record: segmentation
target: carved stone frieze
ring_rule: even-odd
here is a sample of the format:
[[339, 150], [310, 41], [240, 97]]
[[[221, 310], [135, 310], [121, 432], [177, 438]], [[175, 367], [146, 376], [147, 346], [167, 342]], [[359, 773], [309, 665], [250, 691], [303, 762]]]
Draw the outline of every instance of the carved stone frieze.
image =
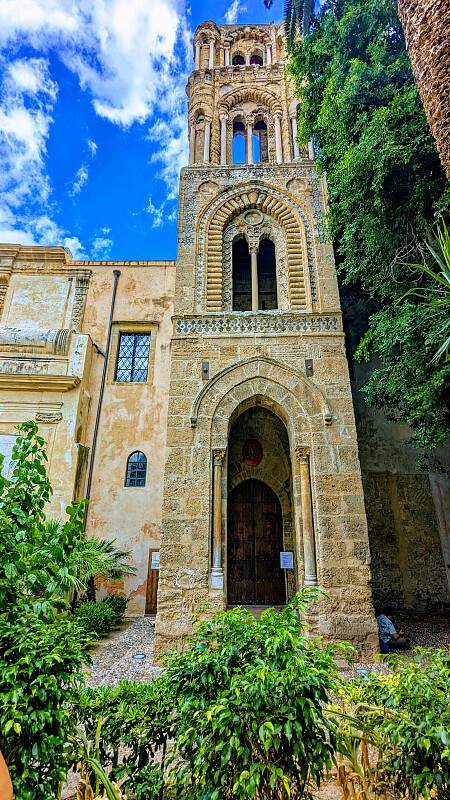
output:
[[342, 332], [342, 322], [339, 315], [321, 315], [296, 313], [290, 312], [286, 313], [269, 311], [271, 312], [240, 312], [175, 318], [174, 327], [174, 334], [182, 336], [242, 336], [258, 334], [264, 336], [289, 336], [301, 334], [332, 333]]

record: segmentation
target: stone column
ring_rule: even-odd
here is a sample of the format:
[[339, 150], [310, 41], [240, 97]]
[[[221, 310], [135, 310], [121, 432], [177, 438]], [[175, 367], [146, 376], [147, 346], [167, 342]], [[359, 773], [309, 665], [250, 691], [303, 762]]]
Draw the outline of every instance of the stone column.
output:
[[209, 45], [209, 60], [208, 67], [211, 71], [214, 67], [215, 44], [213, 40], [210, 40]]
[[194, 165], [195, 159], [195, 147], [196, 127], [194, 123], [190, 127], [189, 150], [189, 163]]
[[205, 121], [204, 140], [204, 147], [203, 160], [206, 164], [210, 162], [210, 149], [211, 127], [211, 121], [207, 120]]
[[278, 111], [274, 116], [275, 126], [275, 134], [276, 156], [276, 163], [279, 164], [283, 163], [282, 143], [281, 134], [281, 115]]
[[230, 66], [230, 48], [227, 46], [226, 45], [224, 52], [224, 62], [225, 66]]
[[200, 67], [200, 43], [196, 41], [195, 48], [195, 68], [197, 71]]
[[253, 121], [247, 121], [247, 146], [246, 150], [247, 150], [246, 156], [247, 156], [246, 160], [247, 164], [253, 164], [253, 138], [252, 140], [253, 132]]
[[245, 55], [245, 65], [248, 66], [250, 65], [250, 54], [248, 53], [246, 54]]
[[273, 65], [272, 64], [272, 52], [271, 47], [272, 46], [268, 45], [266, 47], [266, 64], [269, 66]]
[[221, 113], [220, 116], [220, 165], [227, 165], [227, 116], [225, 113]]
[[296, 449], [296, 454], [299, 465], [301, 496], [302, 529], [304, 564], [304, 582], [305, 586], [317, 586], [317, 570], [316, 561], [315, 538], [312, 506], [309, 449], [300, 447]]
[[314, 160], [314, 148], [312, 140], [311, 139], [308, 143], [308, 154], [310, 159], [313, 160]]
[[211, 588], [216, 589], [223, 589], [222, 547], [222, 466], [225, 455], [225, 450], [213, 450], [213, 532], [212, 555], [211, 584]]
[[295, 160], [300, 158], [300, 153], [298, 141], [297, 136], [298, 131], [297, 130], [297, 119], [296, 115], [291, 117], [292, 138], [293, 140], [293, 155]]
[[251, 248], [251, 278], [252, 300], [252, 311], [258, 311], [259, 300], [258, 287], [257, 251], [257, 248]]

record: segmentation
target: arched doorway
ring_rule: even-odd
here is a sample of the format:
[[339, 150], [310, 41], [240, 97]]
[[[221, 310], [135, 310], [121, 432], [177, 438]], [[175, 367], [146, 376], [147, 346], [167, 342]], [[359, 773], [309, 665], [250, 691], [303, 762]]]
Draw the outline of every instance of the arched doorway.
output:
[[264, 482], [254, 479], [248, 479], [237, 485], [231, 492], [228, 498], [227, 555], [227, 596], [229, 605], [283, 605], [286, 601], [285, 577], [280, 567], [280, 553], [283, 549], [283, 533], [282, 512], [280, 502], [274, 491]]

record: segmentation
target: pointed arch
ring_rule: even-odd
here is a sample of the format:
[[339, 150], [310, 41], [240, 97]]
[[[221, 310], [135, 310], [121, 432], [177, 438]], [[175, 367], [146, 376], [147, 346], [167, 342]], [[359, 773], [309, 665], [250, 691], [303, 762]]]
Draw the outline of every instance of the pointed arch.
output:
[[255, 84], [237, 89], [226, 94], [219, 107], [219, 112], [230, 112], [236, 106], [248, 102], [256, 103], [269, 109], [272, 114], [277, 113], [282, 113], [282, 107], [279, 99], [277, 96]]

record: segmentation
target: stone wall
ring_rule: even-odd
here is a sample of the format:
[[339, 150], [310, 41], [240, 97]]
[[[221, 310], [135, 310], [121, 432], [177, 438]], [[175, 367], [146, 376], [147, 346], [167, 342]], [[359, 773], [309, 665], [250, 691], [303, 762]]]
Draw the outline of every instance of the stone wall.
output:
[[403, 25], [407, 44], [420, 94], [431, 129], [436, 142], [441, 161], [450, 179], [450, 5], [448, 0], [398, 0], [399, 15]]

